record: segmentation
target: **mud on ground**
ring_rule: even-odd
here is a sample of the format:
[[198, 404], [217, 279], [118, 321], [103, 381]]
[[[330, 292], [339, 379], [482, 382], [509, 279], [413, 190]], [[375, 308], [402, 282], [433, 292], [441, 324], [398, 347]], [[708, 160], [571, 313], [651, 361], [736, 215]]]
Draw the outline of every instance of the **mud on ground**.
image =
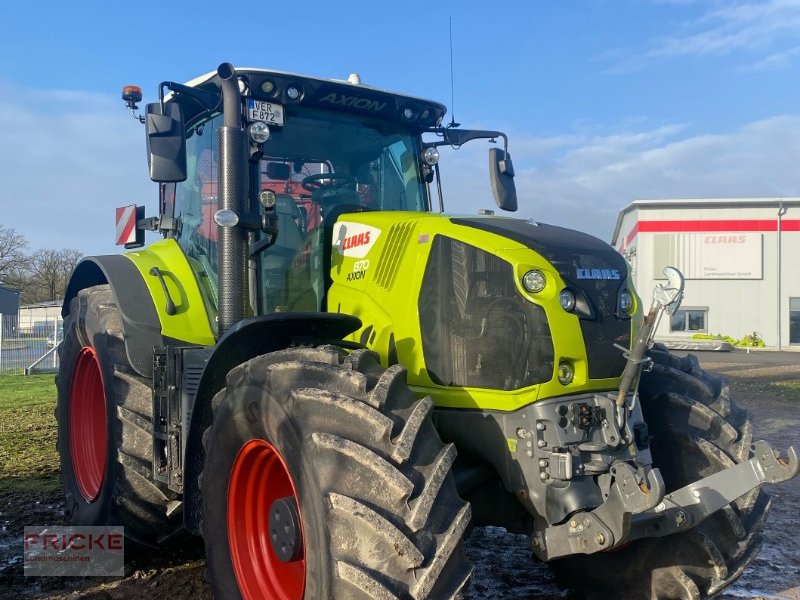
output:
[[[23, 525], [64, 524], [63, 507], [59, 494], [41, 494], [37, 496], [0, 495], [0, 597], [100, 600], [170, 598], [212, 598], [209, 586], [204, 581], [205, 568], [201, 542], [189, 539], [179, 547], [155, 553], [130, 547], [126, 548], [126, 575], [122, 578], [23, 578], [21, 561]], [[737, 401], [754, 415], [756, 436], [768, 440], [778, 447], [800, 446], [800, 388], [775, 385], [780, 381], [800, 382], [800, 353], [785, 353], [781, 355], [736, 352], [729, 355], [699, 353], [704, 368], [728, 378]], [[727, 600], [747, 598], [779, 598], [800, 600], [800, 477], [779, 486], [768, 486], [773, 501], [771, 514], [764, 533], [765, 543], [759, 556], [736, 584], [719, 597]], [[503, 529], [488, 527], [474, 529], [467, 545], [468, 555], [475, 564], [475, 573], [467, 599], [529, 599], [546, 600], [569, 597], [569, 593], [556, 588], [546, 567], [532, 562], [529, 542], [526, 537], [507, 534]]]

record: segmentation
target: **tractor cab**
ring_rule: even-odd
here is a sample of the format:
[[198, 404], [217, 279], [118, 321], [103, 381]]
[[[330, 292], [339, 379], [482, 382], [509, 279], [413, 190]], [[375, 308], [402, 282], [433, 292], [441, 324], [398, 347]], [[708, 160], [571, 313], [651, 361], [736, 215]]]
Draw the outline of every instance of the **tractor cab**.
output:
[[[254, 223], [248, 232], [250, 305], [255, 314], [325, 310], [333, 223], [344, 214], [368, 211], [428, 212], [433, 209], [430, 185], [438, 168], [438, 144], [458, 145], [477, 137], [506, 139], [503, 133], [439, 128], [446, 108], [440, 104], [363, 85], [356, 74], [346, 81], [326, 80], [273, 71], [246, 69], [234, 72], [238, 102], [228, 102], [223, 93], [226, 73], [212, 73], [185, 84], [161, 83], [161, 101], [147, 106], [148, 143], [151, 178], [162, 183], [161, 222], [170, 225], [162, 231], [180, 243], [201, 285], [210, 315], [217, 315], [219, 278], [218, 235], [230, 206], [223, 206], [221, 174], [227, 170], [232, 179], [246, 182], [233, 217], [239, 227], [247, 219]], [[228, 119], [247, 134], [243, 160], [226, 162], [221, 156], [220, 132]], [[505, 186], [514, 186], [506, 147], [494, 161], [505, 169]], [[434, 141], [423, 142], [423, 134], [433, 135]]]
[[[258, 238], [273, 237], [269, 246], [253, 257], [253, 275], [258, 280], [254, 287], [261, 291], [257, 310], [260, 315], [280, 311], [317, 311], [322, 309], [325, 283], [323, 275], [325, 230], [343, 213], [373, 210], [427, 211], [430, 203], [418, 156], [421, 151], [420, 137], [401, 123], [389, 122], [362, 115], [325, 109], [299, 108], [285, 111], [283, 123], [269, 127], [268, 139], [257, 145], [251, 141], [249, 168], [248, 212], [264, 212], [278, 228], [275, 233], [260, 231], [251, 234]], [[215, 261], [218, 228], [213, 216], [222, 208], [219, 201], [219, 143], [217, 132], [222, 125], [222, 114], [197, 122], [186, 129], [187, 180], [176, 183], [173, 206], [169, 207], [180, 226], [174, 235], [205, 279], [216, 280]]]

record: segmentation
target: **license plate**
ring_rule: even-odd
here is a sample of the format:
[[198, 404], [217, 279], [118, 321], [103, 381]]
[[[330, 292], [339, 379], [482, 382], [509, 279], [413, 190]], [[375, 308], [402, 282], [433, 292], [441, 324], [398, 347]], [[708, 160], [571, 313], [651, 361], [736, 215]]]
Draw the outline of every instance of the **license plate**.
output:
[[251, 99], [248, 99], [248, 121], [261, 121], [271, 125], [284, 126], [284, 107], [278, 104]]

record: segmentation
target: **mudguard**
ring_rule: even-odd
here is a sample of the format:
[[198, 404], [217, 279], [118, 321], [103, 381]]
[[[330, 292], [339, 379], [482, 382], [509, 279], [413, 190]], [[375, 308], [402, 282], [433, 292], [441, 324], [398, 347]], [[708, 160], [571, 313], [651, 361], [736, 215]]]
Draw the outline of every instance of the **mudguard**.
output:
[[68, 284], [61, 315], [68, 314], [71, 300], [82, 289], [97, 285], [110, 284], [122, 318], [126, 349], [130, 364], [142, 377], [153, 378], [153, 348], [159, 346], [184, 346], [199, 345], [210, 346], [215, 343], [215, 337], [210, 325], [209, 313], [194, 274], [180, 246], [173, 239], [165, 239], [140, 250], [121, 255], [87, 257], [78, 264]]
[[151, 378], [153, 370], [153, 347], [166, 344], [161, 332], [160, 320], [148, 288], [139, 270], [129, 259], [122, 255], [86, 257], [75, 268], [68, 284], [62, 308], [62, 316], [66, 317], [69, 313], [70, 303], [80, 290], [97, 285], [109, 284], [115, 299], [122, 318], [127, 356], [132, 367], [143, 377]]
[[363, 326], [359, 318], [351, 315], [335, 313], [275, 313], [242, 320], [225, 333], [211, 352], [197, 386], [197, 392], [190, 407], [186, 407], [191, 413], [183, 471], [184, 493], [184, 524], [190, 532], [198, 533], [201, 513], [201, 495], [198, 486], [198, 478], [203, 468], [205, 456], [202, 444], [202, 435], [211, 422], [211, 402], [215, 394], [224, 387], [227, 373], [238, 365], [259, 355], [293, 346], [330, 344], [343, 345], [342, 339]]

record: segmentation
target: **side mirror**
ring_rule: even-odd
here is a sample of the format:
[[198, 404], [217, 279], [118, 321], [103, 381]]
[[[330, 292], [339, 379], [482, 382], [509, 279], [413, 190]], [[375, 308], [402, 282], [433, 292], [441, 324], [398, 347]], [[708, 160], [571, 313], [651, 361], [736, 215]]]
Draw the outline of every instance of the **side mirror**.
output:
[[147, 139], [148, 162], [151, 180], [164, 183], [185, 181], [187, 177], [186, 152], [186, 141], [182, 114], [179, 106], [174, 103], [168, 103], [163, 106], [164, 112], [160, 103], [147, 104], [145, 119]]
[[499, 148], [491, 148], [489, 151], [489, 166], [492, 189], [496, 204], [501, 209], [507, 211], [516, 211], [518, 207], [517, 198], [514, 180], [514, 172], [510, 154], [504, 150]]

